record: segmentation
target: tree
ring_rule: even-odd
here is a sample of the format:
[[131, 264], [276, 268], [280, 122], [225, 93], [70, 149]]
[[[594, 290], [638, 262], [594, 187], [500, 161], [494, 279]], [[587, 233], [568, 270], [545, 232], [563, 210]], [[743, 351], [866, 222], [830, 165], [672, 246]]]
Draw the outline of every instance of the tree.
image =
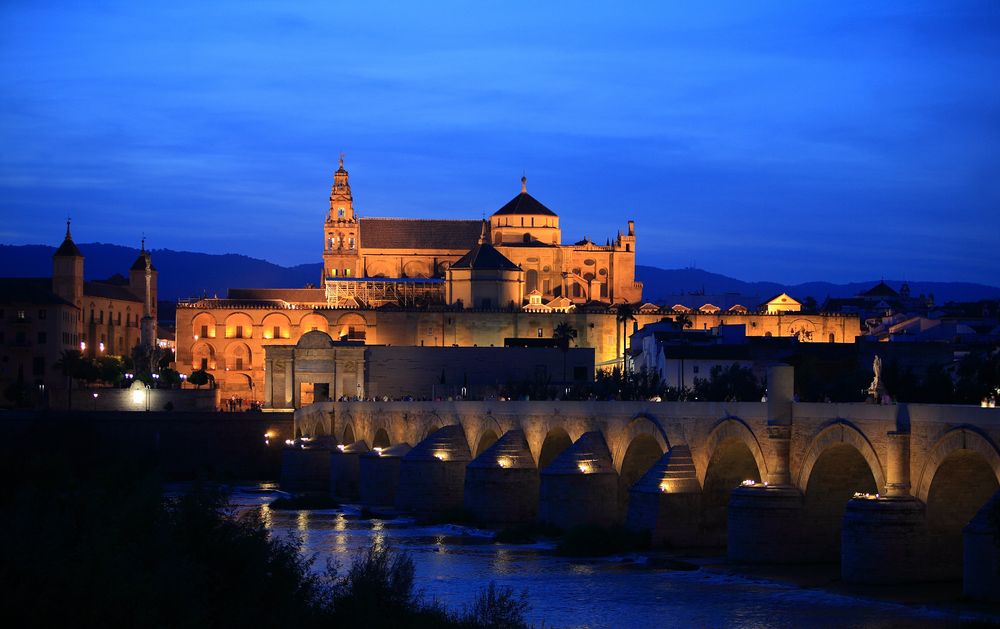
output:
[[62, 351], [60, 357], [54, 365], [67, 379], [68, 410], [72, 408], [72, 401], [71, 392], [73, 379], [82, 377], [83, 366], [84, 360], [80, 351], [75, 349], [71, 349]]
[[625, 346], [624, 348], [627, 329], [627, 325], [628, 321], [635, 321], [634, 310], [631, 303], [623, 302], [616, 307], [616, 333], [621, 328], [618, 339], [619, 356], [622, 360], [623, 370], [627, 371], [627, 362], [624, 356]]
[[569, 345], [578, 335], [578, 331], [572, 327], [568, 321], [563, 321], [554, 328], [553, 337], [558, 343], [563, 356], [563, 382], [567, 382], [566, 371], [566, 364]]
[[735, 363], [728, 367], [718, 365], [711, 367], [709, 379], [695, 378], [694, 391], [696, 399], [708, 401], [756, 401], [761, 399], [764, 389], [749, 367], [742, 367]]
[[687, 329], [693, 327], [693, 322], [687, 313], [681, 313], [674, 316], [671, 320], [674, 328], [678, 330]]
[[204, 370], [196, 370], [188, 377], [188, 382], [200, 389], [201, 386], [209, 383], [212, 377]]

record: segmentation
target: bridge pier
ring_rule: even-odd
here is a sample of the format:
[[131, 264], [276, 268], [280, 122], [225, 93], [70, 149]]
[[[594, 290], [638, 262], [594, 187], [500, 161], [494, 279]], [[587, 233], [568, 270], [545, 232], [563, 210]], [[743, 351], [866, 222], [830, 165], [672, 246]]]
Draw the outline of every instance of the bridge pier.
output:
[[331, 451], [330, 460], [330, 492], [334, 498], [344, 501], [357, 501], [359, 497], [360, 455], [370, 451], [365, 441], [358, 441], [348, 445], [341, 445]]
[[629, 507], [626, 522], [627, 527], [634, 530], [646, 530], [650, 532], [652, 545], [656, 546], [679, 547], [693, 547], [705, 545], [700, 530], [700, 519], [702, 508], [702, 495], [690, 449], [687, 445], [678, 445], [671, 448], [654, 465], [630, 490]]
[[582, 525], [610, 526], [616, 523], [618, 515], [617, 494], [618, 479], [609, 450], [601, 432], [586, 432], [572, 445], [565, 450], [548, 466], [540, 472], [539, 520], [566, 529]]
[[518, 429], [506, 433], [465, 468], [464, 506], [477, 520], [492, 523], [515, 523], [532, 521], [536, 517], [539, 498], [539, 475], [523, 431]]
[[365, 506], [394, 506], [400, 477], [400, 465], [402, 457], [411, 449], [408, 444], [403, 443], [383, 449], [376, 448], [359, 456], [359, 492], [361, 504]]
[[472, 458], [463, 428], [457, 424], [443, 427], [433, 433], [408, 452], [401, 460], [398, 492], [396, 496], [396, 505], [399, 509], [427, 513], [454, 511], [462, 507], [466, 466]]
[[281, 460], [280, 483], [283, 490], [291, 492], [328, 492], [330, 479], [330, 450], [324, 447], [316, 446], [305, 447], [295, 446], [282, 449]]
[[963, 530], [963, 593], [970, 598], [983, 601], [1000, 602], [1000, 550], [996, 536], [996, 527], [1000, 525], [1000, 490], [983, 507]]
[[756, 484], [735, 489], [731, 493], [728, 508], [727, 539], [727, 558], [732, 561], [748, 563], [794, 563], [808, 561], [811, 554], [805, 533], [801, 528], [803, 496], [796, 487]]
[[855, 497], [848, 502], [843, 521], [841, 540], [841, 575], [845, 582], [872, 584], [888, 584], [920, 581], [926, 579], [926, 522], [924, 505], [913, 497]]

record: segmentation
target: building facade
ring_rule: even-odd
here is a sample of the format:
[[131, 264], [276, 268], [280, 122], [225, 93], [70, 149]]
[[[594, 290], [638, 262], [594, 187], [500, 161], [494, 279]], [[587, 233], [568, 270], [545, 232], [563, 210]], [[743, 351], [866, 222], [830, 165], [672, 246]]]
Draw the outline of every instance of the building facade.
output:
[[53, 256], [53, 273], [51, 278], [0, 278], [0, 388], [29, 387], [32, 397], [47, 397], [56, 403], [63, 399], [52, 395], [57, 391], [65, 391], [67, 382], [57, 364], [64, 351], [77, 349], [90, 358], [106, 355], [131, 355], [134, 347], [143, 343], [153, 346], [156, 336], [156, 317], [157, 272], [143, 243], [141, 252], [129, 270], [127, 278], [121, 275], [102, 281], [86, 281], [84, 277], [84, 257], [74, 242], [68, 221], [65, 238]]
[[[561, 244], [560, 217], [529, 195], [523, 177], [521, 192], [485, 221], [364, 218], [356, 214], [349, 179], [342, 157], [335, 178], [324, 223], [323, 288], [283, 289], [231, 289], [226, 299], [198, 299], [179, 302], [176, 314], [177, 369], [183, 373], [204, 368], [224, 391], [262, 401], [266, 374], [263, 346], [296, 345], [304, 334], [316, 330], [327, 333], [335, 342], [352, 341], [399, 347], [503, 347], [518, 339], [551, 339], [561, 322], [577, 330], [576, 346], [593, 349], [598, 368], [622, 363], [627, 336], [643, 325], [679, 315], [681, 310], [642, 303], [642, 284], [634, 280], [636, 229], [630, 220], [625, 231], [601, 246], [587, 239], [571, 245]], [[745, 325], [747, 336], [797, 336], [801, 339], [852, 344], [860, 331], [857, 317], [811, 315], [797, 312], [751, 313], [745, 308], [724, 310], [683, 310], [694, 329], [707, 329], [722, 325]], [[620, 322], [618, 306], [624, 303], [632, 305], [632, 318]]]

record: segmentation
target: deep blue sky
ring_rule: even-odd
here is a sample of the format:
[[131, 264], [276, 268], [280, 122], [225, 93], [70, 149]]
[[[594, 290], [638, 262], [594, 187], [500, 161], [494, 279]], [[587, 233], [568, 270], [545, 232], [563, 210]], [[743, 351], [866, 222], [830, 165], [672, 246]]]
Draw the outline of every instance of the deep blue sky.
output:
[[519, 191], [519, 177], [526, 170], [530, 193], [561, 215], [565, 241], [613, 236], [629, 217], [637, 220], [639, 263], [673, 268], [691, 265], [753, 281], [858, 280], [877, 278], [1000, 282], [1000, 2], [735, 2], [704, 7], [699, 3], [533, 3], [492, 2], [426, 3], [326, 2], [294, 9], [284, 2], [92, 2], [7, 0], [0, 9], [0, 243], [59, 243], [66, 214], [72, 214], [76, 240], [136, 244], [144, 231], [153, 247], [247, 254], [285, 264], [319, 261], [324, 213], [337, 154], [345, 151], [358, 211], [369, 216], [477, 218], [500, 207]]

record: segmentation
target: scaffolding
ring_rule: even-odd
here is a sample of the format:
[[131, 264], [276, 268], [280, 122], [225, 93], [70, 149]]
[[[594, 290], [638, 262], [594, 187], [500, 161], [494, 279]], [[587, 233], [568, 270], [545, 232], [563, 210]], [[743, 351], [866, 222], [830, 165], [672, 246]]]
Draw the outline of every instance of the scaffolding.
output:
[[325, 283], [326, 291], [327, 305], [336, 308], [376, 308], [386, 305], [405, 307], [414, 307], [445, 304], [444, 281], [440, 279], [406, 278], [380, 279], [346, 279], [327, 279]]

